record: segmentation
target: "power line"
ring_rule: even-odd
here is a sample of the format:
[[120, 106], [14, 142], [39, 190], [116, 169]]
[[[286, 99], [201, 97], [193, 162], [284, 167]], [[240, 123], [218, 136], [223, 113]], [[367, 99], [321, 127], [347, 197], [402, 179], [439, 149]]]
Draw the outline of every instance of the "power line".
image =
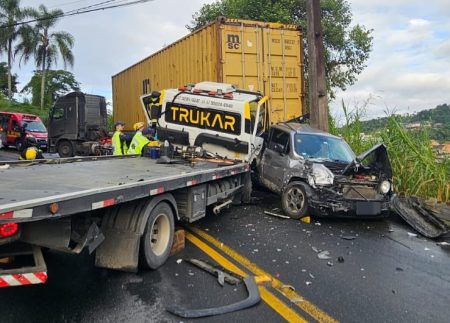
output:
[[[73, 10], [57, 15], [50, 16], [43, 18], [39, 18], [21, 22], [17, 22], [13, 24], [9, 24], [1, 25], [0, 29], [7, 28], [15, 26], [27, 24], [35, 22], [47, 20], [55, 18], [59, 18], [77, 15], [92, 12], [122, 7], [128, 6], [135, 5], [148, 2], [154, 0], [137, 0], [125, 3], [120, 4], [120, 3], [112, 5], [96, 8], [94, 7], [104, 4], [116, 1], [117, 0], [108, 0], [98, 4], [77, 9]], [[119, 0], [119, 2], [123, 2], [123, 0]]]

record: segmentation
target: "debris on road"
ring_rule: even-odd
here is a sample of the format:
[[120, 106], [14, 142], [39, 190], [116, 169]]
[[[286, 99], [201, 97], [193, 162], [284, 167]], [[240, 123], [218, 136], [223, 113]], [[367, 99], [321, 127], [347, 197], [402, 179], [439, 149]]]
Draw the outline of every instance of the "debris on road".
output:
[[323, 251], [322, 251], [317, 255], [319, 259], [324, 260], [331, 259], [331, 257], [329, 255], [329, 251], [325, 250]]
[[232, 285], [236, 285], [240, 283], [241, 279], [236, 277], [230, 272], [226, 272], [226, 269], [219, 269], [212, 265], [204, 261], [203, 261], [193, 258], [185, 260], [189, 263], [217, 277], [218, 277], [219, 284], [223, 286], [223, 281], [224, 281]]
[[450, 206], [444, 203], [437, 203], [437, 201], [433, 199], [426, 200], [415, 197], [394, 196], [391, 203], [394, 209], [397, 213], [402, 218], [413, 228], [422, 235], [428, 238], [436, 238], [450, 232]]
[[304, 283], [308, 286], [313, 283], [311, 281], [307, 281]]
[[307, 224], [310, 224], [311, 219], [310, 216], [307, 216], [302, 218], [299, 220]]
[[445, 241], [443, 242], [436, 243], [436, 245], [443, 247], [447, 247], [450, 246], [450, 243], [449, 243]]
[[357, 238], [354, 236], [341, 236], [341, 239], [348, 240], [354, 240]]
[[328, 261], [327, 264], [330, 268], [331, 267], [333, 266], [333, 263], [330, 261]]
[[281, 218], [286, 219], [290, 219], [290, 217], [285, 215], [280, 214], [267, 211], [264, 211], [264, 214], [270, 215], [272, 216]]
[[340, 255], [337, 259], [339, 263], [343, 263], [344, 262], [344, 258], [341, 256]]
[[236, 303], [214, 308], [196, 309], [185, 309], [181, 307], [176, 305], [172, 305], [166, 308], [167, 311], [175, 315], [185, 318], [197, 318], [218, 315], [229, 313], [237, 311], [248, 308], [257, 304], [260, 300], [260, 296], [258, 288], [255, 281], [254, 277], [250, 276], [243, 279], [246, 288], [249, 296], [245, 299]]
[[411, 237], [417, 237], [417, 234], [409, 232], [407, 232], [408, 236]]
[[184, 259], [179, 259], [176, 261], [178, 265], [179, 264], [183, 261], [183, 260]]

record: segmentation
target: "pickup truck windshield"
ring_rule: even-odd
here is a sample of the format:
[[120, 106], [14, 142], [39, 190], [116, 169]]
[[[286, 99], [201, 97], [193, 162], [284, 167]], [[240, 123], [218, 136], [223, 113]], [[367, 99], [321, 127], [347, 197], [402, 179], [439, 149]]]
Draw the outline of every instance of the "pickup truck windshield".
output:
[[40, 132], [44, 133], [47, 132], [47, 131], [44, 125], [41, 121], [32, 121], [24, 120], [23, 123], [23, 125], [26, 131], [35, 132]]
[[345, 141], [341, 139], [325, 136], [313, 134], [294, 134], [294, 147], [297, 154], [305, 158], [319, 160], [336, 162], [349, 163], [355, 158], [355, 155], [351, 149]]

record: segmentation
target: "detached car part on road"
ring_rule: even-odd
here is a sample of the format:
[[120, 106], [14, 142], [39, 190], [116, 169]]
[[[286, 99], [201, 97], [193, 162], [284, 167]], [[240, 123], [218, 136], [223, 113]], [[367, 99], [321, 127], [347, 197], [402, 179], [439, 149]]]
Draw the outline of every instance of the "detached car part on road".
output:
[[355, 216], [374, 217], [387, 216], [389, 211], [389, 203], [392, 193], [392, 172], [385, 145], [379, 144], [357, 157], [343, 139], [313, 128], [308, 125], [292, 122], [272, 126], [267, 134], [265, 145], [259, 159], [256, 160], [255, 174], [256, 179], [260, 184], [274, 192], [281, 195], [283, 209], [286, 214], [295, 219], [308, 215], [323, 216], [335, 216], [350, 217]]

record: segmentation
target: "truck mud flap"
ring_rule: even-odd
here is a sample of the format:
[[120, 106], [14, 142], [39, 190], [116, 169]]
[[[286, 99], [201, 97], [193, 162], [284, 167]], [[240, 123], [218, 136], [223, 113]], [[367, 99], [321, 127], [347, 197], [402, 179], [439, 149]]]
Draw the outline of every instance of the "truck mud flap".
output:
[[17, 243], [5, 246], [0, 249], [0, 287], [10, 287], [37, 284], [44, 284], [47, 280], [47, 269], [40, 247]]
[[218, 315], [229, 313], [237, 311], [248, 308], [257, 304], [260, 300], [260, 296], [258, 288], [255, 281], [253, 277], [249, 276], [243, 280], [248, 292], [248, 297], [245, 299], [236, 303], [223, 306], [219, 307], [202, 309], [185, 309], [179, 306], [174, 305], [166, 308], [167, 311], [178, 316], [185, 318], [197, 318]]
[[404, 197], [394, 196], [391, 201], [391, 205], [396, 212], [412, 227], [418, 232], [424, 236], [430, 238], [436, 238], [450, 231], [450, 207], [443, 205], [433, 205], [415, 197]]

